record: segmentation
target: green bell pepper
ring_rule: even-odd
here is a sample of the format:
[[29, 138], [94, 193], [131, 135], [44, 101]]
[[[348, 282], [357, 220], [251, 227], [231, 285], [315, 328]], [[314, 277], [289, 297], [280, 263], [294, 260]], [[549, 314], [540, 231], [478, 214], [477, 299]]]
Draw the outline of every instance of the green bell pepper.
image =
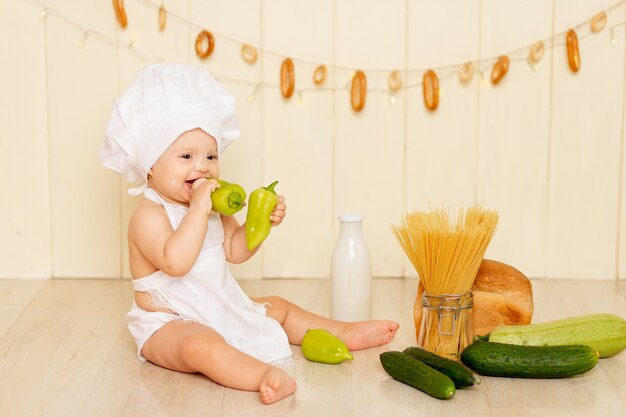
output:
[[278, 201], [278, 197], [274, 189], [278, 181], [275, 181], [268, 186], [258, 188], [250, 194], [246, 222], [246, 238], [248, 250], [252, 250], [262, 243], [269, 234], [271, 229], [271, 225], [270, 216]]
[[311, 361], [332, 364], [338, 364], [346, 360], [352, 360], [353, 356], [343, 342], [338, 338], [328, 331], [323, 329], [308, 329], [301, 343], [301, 347], [304, 357]]
[[240, 185], [227, 182], [219, 179], [215, 179], [221, 186], [211, 193], [211, 200], [213, 205], [213, 209], [219, 213], [226, 215], [231, 215], [242, 209], [245, 205], [246, 194], [244, 190]]

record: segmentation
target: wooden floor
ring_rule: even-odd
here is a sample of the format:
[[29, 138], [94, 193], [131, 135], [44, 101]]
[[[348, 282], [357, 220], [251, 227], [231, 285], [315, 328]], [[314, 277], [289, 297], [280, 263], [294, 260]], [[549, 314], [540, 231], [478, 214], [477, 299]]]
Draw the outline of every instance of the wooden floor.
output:
[[[402, 326], [396, 339], [389, 345], [355, 353], [354, 361], [338, 365], [312, 363], [303, 358], [299, 347], [292, 346], [295, 362], [285, 368], [299, 383], [296, 395], [269, 406], [261, 405], [257, 394], [224, 388], [201, 376], [176, 373], [137, 360], [133, 343], [125, 327], [124, 315], [130, 304], [131, 285], [127, 282], [112, 280], [50, 280], [44, 281], [0, 280], [0, 417], [36, 416], [55, 417], [90, 416], [304, 416], [308, 417], [391, 416], [551, 416], [626, 416], [626, 352], [600, 361], [599, 365], [587, 374], [563, 380], [529, 380], [485, 377], [479, 386], [458, 391], [450, 401], [440, 401], [391, 379], [380, 366], [378, 354], [387, 350], [400, 350], [415, 343], [411, 309], [418, 281], [410, 279], [379, 279], [374, 282], [374, 318], [389, 318], [400, 322]], [[534, 281], [535, 322], [594, 312], [611, 312], [626, 317], [626, 281]], [[280, 295], [318, 313], [329, 315], [330, 287], [328, 280], [264, 280], [240, 282], [249, 295]]]

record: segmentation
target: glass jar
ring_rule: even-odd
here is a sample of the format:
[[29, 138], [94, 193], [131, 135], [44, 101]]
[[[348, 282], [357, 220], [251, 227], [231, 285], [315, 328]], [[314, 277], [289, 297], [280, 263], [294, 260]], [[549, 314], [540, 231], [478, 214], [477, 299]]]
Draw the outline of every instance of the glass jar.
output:
[[471, 313], [473, 305], [473, 296], [471, 292], [460, 294], [450, 294], [434, 295], [424, 292], [422, 298], [422, 305], [423, 309], [420, 330], [417, 346], [436, 354], [453, 359], [457, 359], [462, 350], [471, 343], [473, 336], [471, 324]]

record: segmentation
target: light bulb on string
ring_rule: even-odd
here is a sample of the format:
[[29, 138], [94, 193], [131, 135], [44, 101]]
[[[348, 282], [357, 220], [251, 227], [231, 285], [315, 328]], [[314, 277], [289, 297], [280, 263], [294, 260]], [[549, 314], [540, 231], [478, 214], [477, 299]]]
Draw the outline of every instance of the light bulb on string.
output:
[[616, 44], [616, 40], [614, 34], [614, 28], [610, 28], [610, 40], [612, 45], [614, 45]]
[[248, 102], [251, 103], [255, 100], [255, 96], [259, 86], [259, 84], [256, 84], [249, 96], [247, 98]]
[[306, 103], [303, 97], [302, 92], [303, 91], [298, 91], [297, 96], [298, 94], [298, 101], [297, 101], [299, 106], [303, 106], [302, 107], [306, 105]]
[[133, 48], [134, 44], [137, 42], [139, 38], [137, 34], [133, 34], [131, 40], [128, 44], [129, 49], [130, 48]]
[[41, 17], [44, 18], [46, 17], [47, 13], [46, 9], [44, 8], [41, 12]]
[[351, 84], [354, 77], [356, 73], [357, 72], [353, 70], [349, 72], [349, 76], [345, 86], [346, 89], [350, 90]]
[[483, 69], [485, 70], [480, 71], [481, 82], [484, 86], [485, 85], [489, 82], [488, 81], [485, 75], [485, 72], [489, 70], [487, 69]]
[[83, 33], [83, 36], [81, 40], [78, 44], [79, 48], [83, 48], [85, 46], [89, 32], [88, 30]]
[[536, 72], [538, 71], [538, 68], [536, 64], [529, 58], [527, 58], [527, 62], [532, 69]]
[[395, 95], [391, 95], [389, 100], [392, 105], [395, 105], [397, 101]]

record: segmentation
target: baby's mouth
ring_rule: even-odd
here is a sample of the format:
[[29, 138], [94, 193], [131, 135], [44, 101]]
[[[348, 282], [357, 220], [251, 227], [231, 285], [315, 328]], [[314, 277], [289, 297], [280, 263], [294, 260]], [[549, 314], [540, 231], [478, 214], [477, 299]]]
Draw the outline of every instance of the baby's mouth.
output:
[[197, 180], [203, 178], [201, 177], [197, 178], [184, 181], [190, 186], [194, 186], [193, 185]]

